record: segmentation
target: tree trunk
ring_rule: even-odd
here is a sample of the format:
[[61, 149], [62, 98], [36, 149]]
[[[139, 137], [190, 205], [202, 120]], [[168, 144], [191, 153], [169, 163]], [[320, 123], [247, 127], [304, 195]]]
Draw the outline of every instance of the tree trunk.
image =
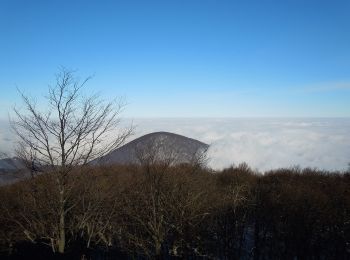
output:
[[158, 240], [156, 241], [155, 242], [155, 251], [156, 259], [161, 259], [161, 244]]
[[65, 241], [66, 243], [65, 234], [65, 197], [64, 187], [61, 187], [60, 192], [60, 210], [59, 215], [60, 213], [59, 226], [59, 233], [58, 248], [58, 252], [63, 254], [65, 251]]
[[60, 213], [59, 231], [59, 237], [58, 248], [58, 252], [63, 254], [65, 251], [65, 216], [64, 211]]

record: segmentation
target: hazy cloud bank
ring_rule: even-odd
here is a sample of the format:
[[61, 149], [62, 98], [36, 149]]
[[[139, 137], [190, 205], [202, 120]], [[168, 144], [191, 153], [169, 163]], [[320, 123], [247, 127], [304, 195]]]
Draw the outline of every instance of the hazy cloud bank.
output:
[[168, 131], [178, 133], [211, 144], [209, 152], [210, 165], [215, 168], [227, 167], [233, 163], [237, 164], [244, 161], [253, 167], [263, 170], [279, 167], [288, 167], [298, 165], [305, 167], [315, 167], [332, 170], [345, 170], [350, 160], [350, 119], [268, 119], [264, 118], [254, 119], [200, 119], [138, 119], [133, 121], [137, 125], [135, 137], [154, 131]]
[[5, 153], [9, 155], [13, 155], [10, 153], [13, 151], [14, 145], [15, 141], [14, 143], [13, 135], [10, 130], [9, 122], [6, 120], [1, 120], [0, 118], [0, 158]]
[[[264, 118], [254, 119], [220, 119], [216, 118], [208, 119], [174, 119], [158, 118], [156, 119], [134, 119], [135, 128], [135, 134], [130, 140], [154, 131], [168, 131], [184, 135], [207, 143], [211, 145], [209, 150], [210, 166], [217, 168], [227, 167], [233, 163], [247, 162], [251, 166], [260, 170], [267, 170], [273, 168], [299, 165], [303, 167], [315, 167], [332, 170], [345, 170], [350, 160], [350, 118], [338, 119], [268, 119]], [[0, 120], [0, 152], [10, 152], [13, 148], [13, 138], [9, 130], [8, 123]], [[129, 124], [129, 120], [124, 120], [125, 124]]]

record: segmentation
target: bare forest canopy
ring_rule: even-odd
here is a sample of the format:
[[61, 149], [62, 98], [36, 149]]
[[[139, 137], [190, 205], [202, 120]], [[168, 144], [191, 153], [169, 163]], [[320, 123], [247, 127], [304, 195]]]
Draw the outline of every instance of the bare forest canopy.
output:
[[[186, 164], [174, 166], [163, 164], [146, 164], [132, 166], [78, 167], [67, 178], [69, 194], [67, 199], [65, 224], [66, 244], [64, 256], [80, 260], [83, 255], [90, 259], [145, 259], [177, 257], [181, 259], [197, 258], [212, 259], [348, 259], [350, 255], [349, 247], [350, 229], [350, 173], [327, 172], [309, 169], [278, 169], [262, 175], [255, 172], [244, 164], [217, 172], [198, 166]], [[57, 256], [56, 242], [59, 231], [58, 218], [60, 191], [54, 174], [45, 174], [30, 179], [0, 188], [0, 243], [1, 255], [10, 259], [25, 259], [30, 256], [34, 259], [48, 259]]]

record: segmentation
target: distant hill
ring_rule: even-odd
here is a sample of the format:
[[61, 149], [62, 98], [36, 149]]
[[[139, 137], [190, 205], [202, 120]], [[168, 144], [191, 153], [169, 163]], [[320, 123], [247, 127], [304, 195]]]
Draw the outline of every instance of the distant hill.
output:
[[94, 164], [106, 165], [111, 164], [139, 164], [155, 162], [166, 162], [170, 164], [189, 163], [196, 161], [208, 148], [210, 146], [197, 140], [173, 133], [165, 132], [154, 132], [140, 137], [111, 152], [105, 156], [91, 162]]
[[0, 159], [0, 185], [2, 184], [6, 184], [11, 183], [29, 176], [29, 172], [24, 168], [26, 168], [22, 161], [18, 158], [14, 157], [12, 158], [8, 158]]
[[11, 158], [8, 158], [0, 159], [0, 170], [6, 171], [7, 170], [11, 171], [12, 170], [16, 170], [24, 168], [24, 166], [20, 159], [19, 159], [15, 157]]
[[[135, 164], [160, 163], [158, 162], [166, 163], [173, 165], [181, 163], [188, 163], [197, 162], [209, 148], [209, 145], [194, 139], [168, 132], [154, 132], [140, 137], [111, 152], [105, 156], [97, 159], [91, 162], [92, 165]], [[19, 158], [8, 158], [0, 159], [0, 185], [12, 183], [16, 181], [30, 176], [30, 172]]]

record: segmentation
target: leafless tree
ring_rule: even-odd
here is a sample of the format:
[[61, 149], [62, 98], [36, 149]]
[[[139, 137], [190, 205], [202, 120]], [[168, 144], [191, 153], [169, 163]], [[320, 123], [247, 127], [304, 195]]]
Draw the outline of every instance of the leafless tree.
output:
[[200, 147], [197, 149], [187, 149], [181, 145], [178, 144], [176, 139], [173, 140], [169, 139], [162, 140], [162, 137], [156, 138], [150, 138], [147, 142], [138, 144], [135, 148], [135, 153], [136, 161], [142, 166], [157, 165], [158, 167], [162, 165], [167, 168], [181, 164], [188, 164], [194, 166], [201, 167], [205, 167], [208, 160], [207, 156], [207, 152], [208, 148]]
[[33, 99], [21, 92], [20, 92], [24, 105], [24, 111], [14, 107], [14, 116], [11, 120], [12, 127], [19, 140], [18, 156], [27, 161], [27, 165], [38, 164], [44, 172], [50, 173], [55, 179], [58, 191], [58, 231], [52, 239], [59, 253], [64, 253], [66, 244], [66, 215], [74, 207], [74, 203], [69, 203], [74, 185], [70, 183], [70, 174], [73, 170], [80, 169], [92, 160], [104, 155], [120, 146], [132, 132], [132, 127], [120, 128], [120, 114], [126, 104], [121, 100], [106, 102], [97, 95], [84, 97], [81, 91], [90, 78], [80, 81], [73, 71], [62, 68], [56, 77], [56, 84], [49, 87], [49, 94], [45, 97], [48, 103], [45, 110], [41, 110]]
[[[183, 149], [173, 140], [163, 140], [155, 138], [135, 147], [135, 153], [139, 166], [139, 175], [129, 192], [122, 194], [122, 197], [125, 202], [123, 208], [128, 223], [121, 225], [125, 227], [130, 226], [133, 228], [126, 228], [123, 233], [130, 245], [130, 251], [137, 250], [143, 255], [149, 258], [160, 258], [166, 242], [171, 237], [175, 241], [173, 246], [170, 250], [172, 254], [177, 255], [178, 247], [183, 244], [187, 245], [181, 247], [189, 246], [179, 239], [175, 239], [175, 234], [178, 236], [183, 235], [185, 229], [196, 225], [201, 219], [205, 215], [200, 212], [202, 206], [199, 200], [203, 196], [202, 191], [189, 190], [191, 178], [185, 176], [193, 174], [196, 171], [203, 161], [205, 151], [201, 151], [184, 154]], [[188, 186], [183, 182], [186, 178], [188, 181]], [[178, 176], [184, 171], [183, 176]]]

